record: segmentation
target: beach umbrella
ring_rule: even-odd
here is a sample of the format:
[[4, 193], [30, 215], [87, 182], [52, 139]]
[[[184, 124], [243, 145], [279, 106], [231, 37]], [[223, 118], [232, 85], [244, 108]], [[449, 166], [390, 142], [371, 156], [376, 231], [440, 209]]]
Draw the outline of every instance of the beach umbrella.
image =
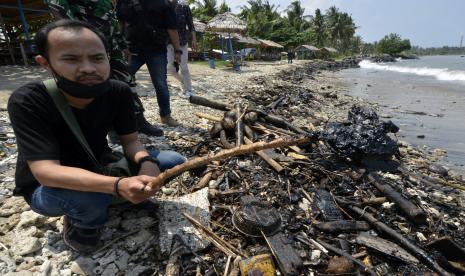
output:
[[225, 13], [217, 15], [210, 20], [207, 24], [207, 31], [213, 32], [217, 32], [228, 33], [229, 41], [229, 48], [231, 55], [231, 59], [234, 66], [236, 63], [235, 61], [231, 38], [231, 33], [238, 33], [242, 32], [246, 30], [247, 26], [246, 22], [242, 20], [231, 12], [225, 12]]

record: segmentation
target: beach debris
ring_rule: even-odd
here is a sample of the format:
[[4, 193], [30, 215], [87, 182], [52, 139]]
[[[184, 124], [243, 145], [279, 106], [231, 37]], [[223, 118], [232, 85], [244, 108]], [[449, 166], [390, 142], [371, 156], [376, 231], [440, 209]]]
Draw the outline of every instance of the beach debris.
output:
[[353, 106], [348, 113], [348, 121], [343, 123], [339, 122], [332, 122], [327, 125], [320, 138], [326, 141], [337, 151], [354, 160], [360, 160], [366, 157], [374, 157], [387, 159], [398, 152], [398, 148], [397, 143], [386, 134], [391, 133], [395, 133], [400, 129], [390, 121], [386, 122], [381, 122], [373, 109], [368, 107]]
[[332, 274], [348, 274], [352, 272], [354, 272], [355, 266], [354, 268], [353, 262], [346, 258], [341, 256], [336, 256], [332, 258], [331, 258], [326, 269], [326, 272]]
[[268, 254], [263, 254], [255, 256], [240, 261], [239, 265], [242, 276], [254, 275], [269, 276], [274, 276], [276, 272], [275, 269], [272, 257], [272, 255]]
[[386, 254], [390, 256], [395, 257], [402, 261], [415, 264], [419, 263], [418, 259], [413, 256], [405, 250], [396, 244], [387, 240], [377, 237], [373, 236], [366, 232], [362, 232], [356, 237], [355, 241], [359, 244], [363, 245], [376, 250], [381, 253]]
[[398, 208], [410, 219], [417, 224], [426, 224], [427, 220], [426, 213], [421, 209], [410, 201], [405, 198], [399, 193], [392, 188], [392, 186], [386, 183], [388, 181], [383, 180], [375, 173], [370, 173], [367, 177], [371, 184], [373, 185], [386, 196], [386, 198], [395, 203]]
[[427, 248], [432, 248], [438, 251], [446, 258], [448, 263], [453, 269], [455, 273], [460, 274], [465, 274], [465, 249], [459, 246], [452, 240], [448, 237], [442, 237], [427, 244]]
[[[324, 248], [335, 253], [344, 258], [351, 261], [359, 266], [362, 270], [362, 271], [367, 273], [373, 276], [377, 275], [371, 268], [367, 267], [364, 263], [353, 257], [348, 253], [328, 243], [321, 240], [322, 239], [317, 239], [317, 242], [321, 244]], [[344, 263], [346, 270], [349, 266], [346, 261], [342, 261]], [[341, 262], [341, 259], [336, 259], [340, 262]]]
[[344, 219], [341, 211], [337, 206], [333, 197], [329, 192], [324, 189], [318, 189], [315, 193], [314, 199], [314, 203], [316, 211], [322, 216], [325, 221], [343, 221]]
[[315, 224], [315, 227], [321, 231], [329, 233], [351, 232], [366, 231], [370, 229], [370, 225], [366, 222], [362, 221], [338, 220], [340, 221], [334, 221], [319, 223]]
[[355, 206], [346, 205], [346, 207], [372, 224], [380, 231], [388, 235], [410, 251], [441, 275], [452, 275], [445, 270], [431, 257], [422, 249], [415, 245], [407, 239], [385, 224], [379, 221], [371, 214]]
[[233, 224], [238, 231], [246, 235], [254, 237], [260, 237], [263, 235], [272, 235], [279, 231], [281, 226], [281, 217], [277, 210], [267, 202], [264, 202], [250, 196], [243, 196], [241, 199], [241, 206], [234, 212], [232, 219]]
[[185, 213], [197, 218], [203, 224], [208, 224], [210, 220], [210, 216], [208, 196], [208, 188], [204, 188], [196, 192], [177, 198], [158, 199], [156, 201], [159, 205], [160, 220], [159, 221], [160, 245], [160, 250], [163, 255], [170, 254], [174, 236], [178, 236], [190, 250], [195, 252], [206, 248], [210, 243], [201, 237], [200, 234], [182, 214]]

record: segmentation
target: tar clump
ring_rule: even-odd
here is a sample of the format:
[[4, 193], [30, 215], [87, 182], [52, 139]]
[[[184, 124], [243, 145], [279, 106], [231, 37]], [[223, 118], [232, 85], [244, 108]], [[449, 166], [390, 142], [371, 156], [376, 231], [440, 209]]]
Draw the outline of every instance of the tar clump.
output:
[[398, 146], [396, 141], [389, 137], [388, 133], [396, 133], [399, 129], [395, 124], [390, 121], [380, 121], [378, 116], [374, 110], [370, 108], [354, 105], [348, 113], [348, 120], [344, 122], [330, 122], [321, 134], [321, 139], [327, 142], [337, 151], [345, 155], [353, 160], [361, 160], [366, 157], [371, 158], [389, 158], [398, 152]]

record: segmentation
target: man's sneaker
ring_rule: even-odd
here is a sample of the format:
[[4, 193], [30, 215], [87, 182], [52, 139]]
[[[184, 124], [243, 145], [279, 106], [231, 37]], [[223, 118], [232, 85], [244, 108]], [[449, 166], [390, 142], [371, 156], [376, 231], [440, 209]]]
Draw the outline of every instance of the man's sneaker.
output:
[[168, 116], [162, 117], [161, 118], [161, 122], [166, 125], [173, 127], [179, 126], [181, 124], [179, 123], [173, 118], [169, 115]]
[[101, 234], [99, 229], [86, 229], [80, 228], [75, 226], [70, 223], [68, 218], [65, 215], [64, 219], [63, 236], [64, 243], [72, 249], [80, 253], [87, 254], [92, 252], [96, 249], [99, 244]]
[[149, 136], [158, 136], [160, 137], [164, 135], [164, 134], [163, 130], [155, 127], [148, 122], [145, 118], [146, 117], [141, 116], [138, 123], [139, 127], [139, 132], [145, 134]]

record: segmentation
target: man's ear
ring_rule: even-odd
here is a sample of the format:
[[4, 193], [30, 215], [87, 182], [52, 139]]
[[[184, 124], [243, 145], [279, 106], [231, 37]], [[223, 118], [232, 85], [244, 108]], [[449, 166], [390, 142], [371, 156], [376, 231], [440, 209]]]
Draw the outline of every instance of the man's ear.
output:
[[49, 68], [50, 70], [50, 65], [47, 59], [41, 55], [38, 55], [35, 57], [35, 61], [43, 68], [48, 70]]

